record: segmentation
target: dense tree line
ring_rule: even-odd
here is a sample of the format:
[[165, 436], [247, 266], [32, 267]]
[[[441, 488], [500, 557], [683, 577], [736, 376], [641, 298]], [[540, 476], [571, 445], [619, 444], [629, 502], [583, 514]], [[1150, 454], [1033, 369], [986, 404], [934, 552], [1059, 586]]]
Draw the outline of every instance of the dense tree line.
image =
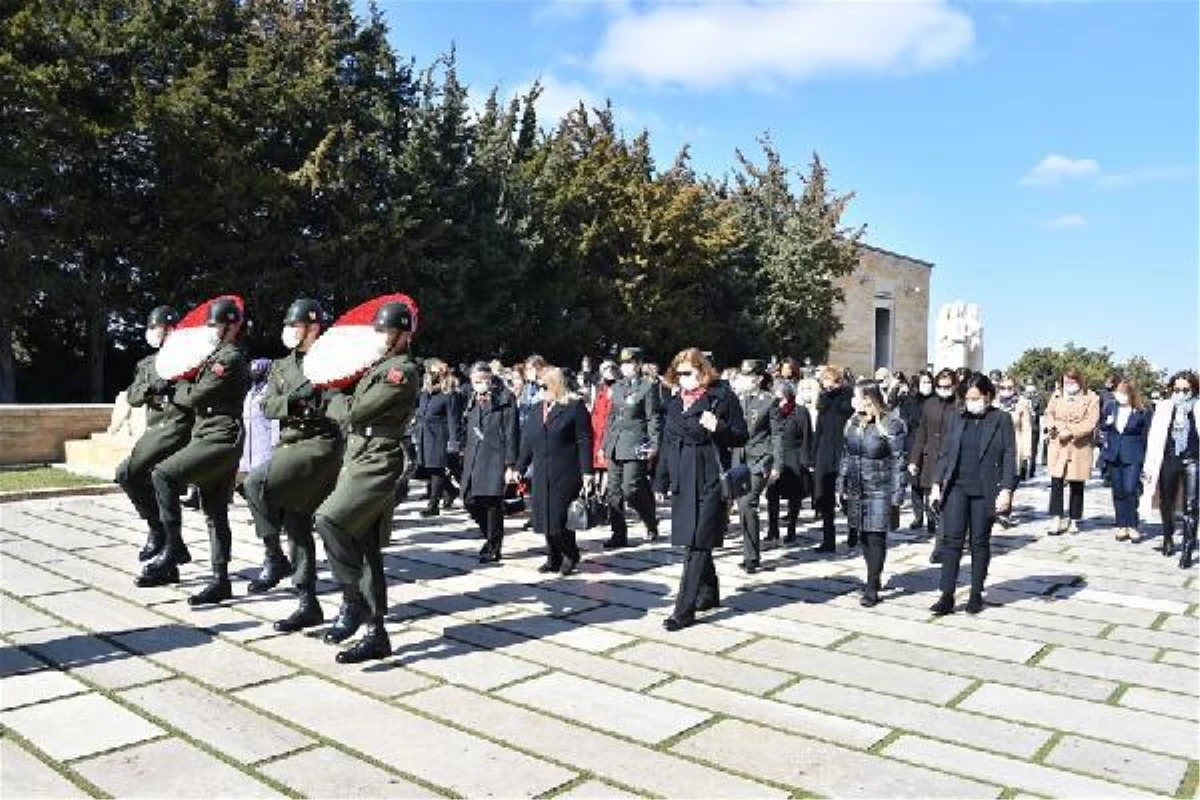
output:
[[535, 350], [555, 359], [607, 353], [617, 343], [639, 343], [660, 359], [688, 344], [708, 345], [720, 358], [784, 352], [821, 358], [837, 329], [835, 278], [854, 270], [860, 229], [846, 230], [839, 220], [851, 195], [835, 195], [816, 155], [804, 175], [792, 176], [768, 138], [755, 159], [738, 154], [731, 176], [696, 175], [685, 148], [665, 169], [654, 163], [648, 133], [628, 137], [615, 126], [612, 108], [579, 107], [557, 121], [537, 118], [538, 86], [509, 101], [494, 90], [472, 105], [452, 52], [422, 69], [393, 50], [380, 12], [356, 19], [349, 0], [18, 0], [0, 9], [0, 401], [111, 399], [144, 349], [140, 326], [148, 309], [164, 301], [182, 309], [222, 291], [243, 294], [256, 324], [249, 333], [254, 353], [277, 354], [278, 317], [294, 296], [318, 296], [336, 311], [382, 291], [407, 290], [421, 302], [425, 323], [419, 351], [457, 360], [483, 355], [513, 358]]
[[1169, 378], [1167, 369], [1151, 364], [1145, 357], [1136, 355], [1120, 362], [1106, 346], [1095, 350], [1068, 342], [1060, 348], [1046, 347], [1027, 349], [1010, 367], [1009, 372], [1022, 382], [1028, 381], [1043, 391], [1052, 392], [1069, 368], [1079, 369], [1088, 385], [1095, 390], [1101, 387], [1108, 376], [1115, 373], [1134, 382], [1148, 399], [1154, 389], [1161, 389]]

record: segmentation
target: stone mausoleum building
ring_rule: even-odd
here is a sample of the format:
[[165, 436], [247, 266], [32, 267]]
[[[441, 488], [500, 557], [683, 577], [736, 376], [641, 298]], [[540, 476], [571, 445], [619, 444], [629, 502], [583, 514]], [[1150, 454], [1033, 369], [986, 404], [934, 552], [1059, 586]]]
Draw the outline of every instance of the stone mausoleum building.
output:
[[849, 368], [856, 374], [871, 375], [879, 367], [901, 370], [910, 375], [926, 367], [928, 361], [929, 285], [933, 264], [859, 242], [860, 266], [855, 272], [837, 279], [845, 298], [837, 312], [843, 328], [831, 343], [827, 362]]

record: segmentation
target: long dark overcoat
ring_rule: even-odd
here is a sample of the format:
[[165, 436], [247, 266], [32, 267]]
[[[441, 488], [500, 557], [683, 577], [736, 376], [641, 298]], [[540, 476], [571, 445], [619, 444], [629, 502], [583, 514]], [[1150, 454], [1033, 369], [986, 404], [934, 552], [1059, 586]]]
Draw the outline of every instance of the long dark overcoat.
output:
[[461, 429], [463, 413], [462, 396], [457, 392], [432, 392], [424, 391], [419, 395], [412, 440], [418, 452], [418, 469], [427, 472], [440, 470], [448, 466], [448, 452], [458, 452], [461, 441]]
[[519, 453], [520, 437], [517, 402], [513, 394], [495, 381], [486, 402], [476, 397], [472, 399], [466, 413], [463, 429], [465, 442], [461, 483], [464, 501], [474, 497], [503, 497], [505, 493], [505, 468], [516, 465]]
[[573, 400], [567, 404], [551, 403], [548, 417], [545, 413], [546, 403], [535, 404], [521, 434], [521, 445], [517, 468], [523, 474], [532, 463], [533, 467], [530, 485], [531, 518], [534, 530], [539, 533], [555, 535], [564, 532], [568, 506], [579, 494], [582, 487], [582, 475], [592, 473], [593, 438], [590, 416], [582, 400]]

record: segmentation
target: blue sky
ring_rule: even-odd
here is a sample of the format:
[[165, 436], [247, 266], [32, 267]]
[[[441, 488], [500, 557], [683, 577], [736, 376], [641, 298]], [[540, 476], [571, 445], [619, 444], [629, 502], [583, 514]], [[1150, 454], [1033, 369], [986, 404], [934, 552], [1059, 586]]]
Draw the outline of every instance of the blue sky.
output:
[[987, 366], [1004, 367], [1029, 346], [1108, 346], [1120, 359], [1138, 353], [1169, 369], [1200, 365], [1197, 309], [1200, 304], [1198, 4], [1184, 0], [1143, 0], [1139, 2], [1002, 0], [965, 3], [924, 0], [837, 3], [782, 0], [547, 0], [543, 2], [380, 0], [397, 51], [422, 66], [455, 45], [462, 77], [481, 97], [495, 84], [507, 96], [540, 79], [546, 88], [540, 111], [545, 126], [581, 99], [596, 105], [611, 97], [619, 123], [629, 135], [648, 128], [660, 165], [668, 165], [681, 145], [689, 143], [697, 170], [717, 176], [732, 169], [735, 149], [757, 156], [756, 138], [767, 131], [789, 164], [802, 171], [815, 149], [830, 168], [835, 189], [858, 192], [847, 221], [868, 224], [868, 242], [932, 262], [931, 320], [942, 303], [959, 299], [983, 305]]

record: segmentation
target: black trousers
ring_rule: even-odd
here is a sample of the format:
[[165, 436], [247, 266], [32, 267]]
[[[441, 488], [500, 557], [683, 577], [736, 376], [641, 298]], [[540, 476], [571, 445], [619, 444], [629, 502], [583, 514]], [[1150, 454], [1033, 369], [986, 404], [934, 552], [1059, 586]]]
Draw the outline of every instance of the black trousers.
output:
[[951, 487], [944, 500], [941, 521], [943, 559], [940, 580], [940, 588], [943, 593], [953, 593], [956, 586], [963, 552], [969, 532], [971, 555], [971, 593], [981, 593], [985, 582], [990, 561], [990, 545], [992, 528], [994, 521], [994, 502], [982, 496], [970, 496], [956, 487]]
[[581, 554], [576, 541], [576, 531], [565, 529], [561, 532], [544, 534], [547, 546], [548, 560], [555, 567], [561, 566], [564, 557], [576, 562], [580, 560]]
[[[768, 538], [777, 539], [779, 535], [779, 524], [782, 495], [778, 481], [767, 487], [766, 493], [768, 512]], [[788, 535], [794, 534], [802, 499], [799, 495], [789, 495], [786, 500], [788, 505], [786, 524]]]
[[[199, 486], [201, 509], [205, 517], [208, 531], [210, 548], [210, 562], [213, 573], [219, 576], [225, 575], [230, 558], [232, 535], [228, 519], [228, 509], [233, 490], [234, 474], [230, 474], [228, 479]], [[183, 487], [166, 471], [156, 467], [150, 474], [155, 491], [160, 520], [166, 537], [167, 549], [172, 552], [178, 552], [183, 547], [182, 532], [182, 510], [180, 494]]]
[[646, 460], [623, 460], [611, 459], [609, 463], [606, 501], [609, 508], [609, 516], [610, 528], [615, 536], [624, 538], [627, 534], [627, 525], [624, 514], [626, 502], [632, 507], [649, 530], [657, 530], [657, 514], [654, 498], [650, 488]]
[[1110, 463], [1109, 468], [1114, 509], [1115, 523], [1119, 528], [1132, 528], [1138, 525], [1138, 503], [1141, 466], [1138, 464]]
[[926, 506], [929, 490], [923, 489], [920, 484], [919, 476], [914, 476], [910, 478], [910, 494], [911, 502], [915, 523], [920, 526], [925, 524]]
[[485, 548], [499, 556], [502, 547], [504, 532], [504, 521], [502, 503], [502, 498], [498, 496], [485, 496], [475, 495], [465, 501], [465, 507], [474, 521], [479, 527], [481, 534], [485, 540]]
[[[750, 492], [738, 499], [738, 510], [743, 543], [743, 564], [758, 564], [760, 560], [760, 498], [766, 486], [766, 476], [752, 471]], [[773, 535], [778, 536], [777, 525]], [[772, 535], [769, 528], [768, 536]]]
[[678, 619], [689, 619], [694, 616], [697, 606], [702, 600], [709, 604], [715, 604], [719, 599], [719, 584], [711, 549], [687, 548], [680, 585], [673, 615]]
[[1200, 471], [1196, 460], [1184, 460], [1168, 455], [1163, 461], [1159, 475], [1158, 488], [1160, 508], [1164, 537], [1171, 537], [1175, 530], [1176, 501], [1178, 493], [1182, 493], [1184, 501], [1183, 513], [1185, 517], [1185, 536], [1190, 535], [1186, 526], [1191, 525], [1191, 535], [1195, 535], [1198, 511], [1198, 489]]
[[1069, 519], [1076, 521], [1082, 519], [1083, 505], [1084, 481], [1066, 481], [1060, 478], [1051, 478], [1050, 504], [1049, 512], [1051, 516], [1063, 517], [1064, 483], [1069, 487]]
[[886, 557], [886, 532], [862, 531], [862, 550], [867, 570], [866, 590], [872, 593], [878, 592], [881, 582], [881, 577]]
[[814, 478], [819, 484], [816, 488], [816, 495], [820, 498], [815, 501], [814, 506], [821, 518], [822, 528], [823, 545], [831, 547], [835, 545], [836, 531], [835, 521], [837, 508], [836, 489], [836, 473], [815, 474]]
[[366, 529], [360, 537], [353, 537], [326, 517], [317, 516], [315, 526], [323, 541], [333, 575], [340, 585], [347, 600], [358, 599], [365, 600], [374, 619], [381, 620], [387, 614], [386, 583], [381, 549], [390, 532], [390, 514]]
[[281, 533], [286, 533], [289, 542], [290, 560], [294, 568], [292, 577], [294, 586], [301, 589], [316, 590], [316, 548], [314, 534], [315, 522], [311, 514], [285, 510], [268, 502], [266, 495], [269, 461], [254, 468], [246, 477], [243, 483], [245, 497], [253, 519], [257, 536], [265, 542], [273, 539], [277, 543]]

